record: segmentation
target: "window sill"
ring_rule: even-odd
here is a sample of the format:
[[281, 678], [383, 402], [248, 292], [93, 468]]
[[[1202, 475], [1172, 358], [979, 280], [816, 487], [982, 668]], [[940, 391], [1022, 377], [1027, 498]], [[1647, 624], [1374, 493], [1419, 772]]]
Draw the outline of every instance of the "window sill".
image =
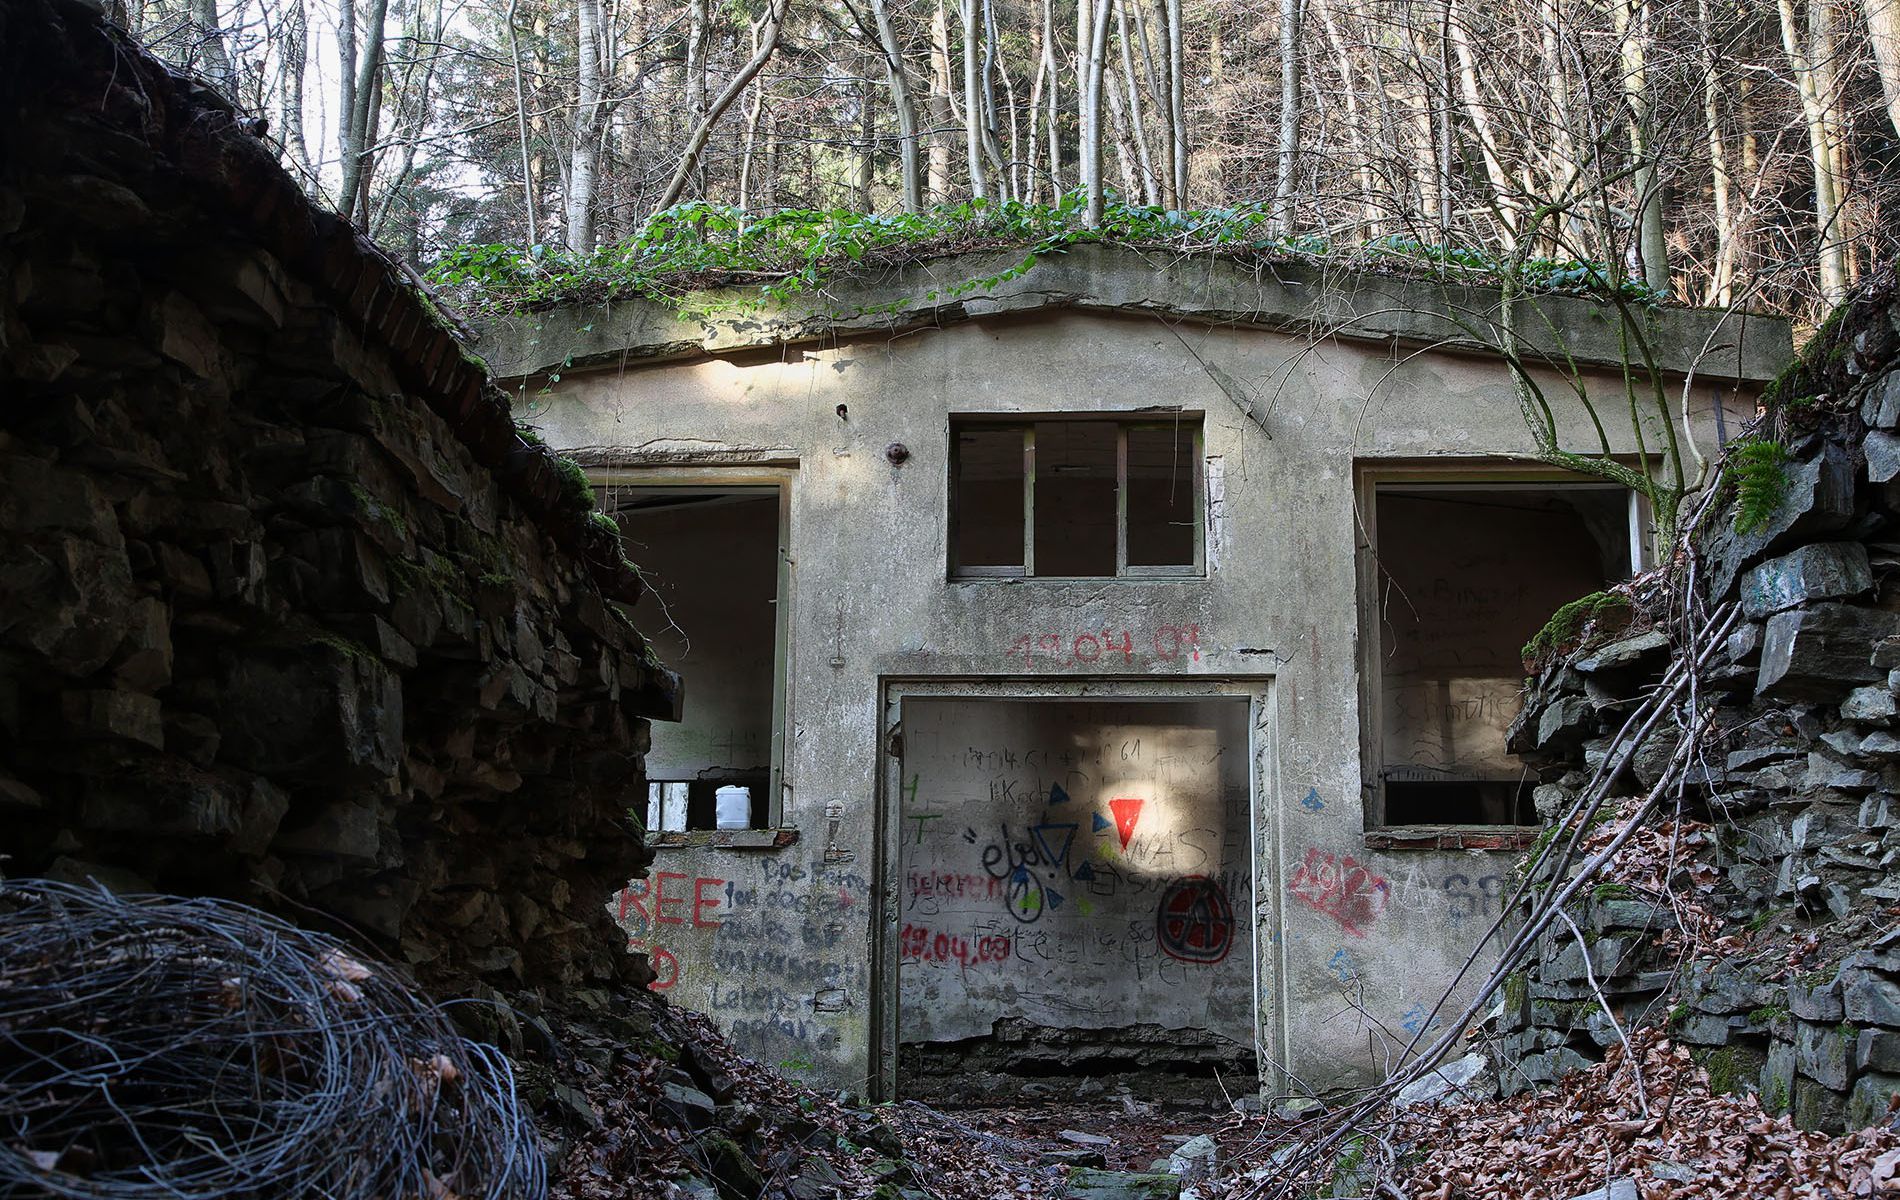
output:
[[1107, 582], [1138, 582], [1157, 583], [1180, 582], [1206, 582], [1209, 576], [1204, 570], [1184, 569], [1178, 572], [1085, 576], [1025, 575], [1018, 574], [949, 573], [947, 583], [988, 585], [1003, 584], [1093, 584]]
[[1460, 850], [1515, 851], [1531, 847], [1545, 831], [1543, 826], [1395, 826], [1367, 831], [1363, 835], [1365, 848], [1381, 850]]
[[656, 850], [671, 850], [703, 848], [748, 851], [769, 851], [787, 848], [799, 841], [799, 830], [791, 828], [763, 829], [679, 831], [651, 833], [646, 836], [646, 846]]

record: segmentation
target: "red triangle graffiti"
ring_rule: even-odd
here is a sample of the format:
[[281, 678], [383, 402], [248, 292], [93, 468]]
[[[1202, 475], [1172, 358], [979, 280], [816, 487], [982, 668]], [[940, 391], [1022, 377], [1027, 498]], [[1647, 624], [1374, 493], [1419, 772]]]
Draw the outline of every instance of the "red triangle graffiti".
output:
[[1144, 802], [1143, 798], [1117, 798], [1109, 800], [1109, 806], [1114, 816], [1121, 847], [1125, 850], [1137, 824]]

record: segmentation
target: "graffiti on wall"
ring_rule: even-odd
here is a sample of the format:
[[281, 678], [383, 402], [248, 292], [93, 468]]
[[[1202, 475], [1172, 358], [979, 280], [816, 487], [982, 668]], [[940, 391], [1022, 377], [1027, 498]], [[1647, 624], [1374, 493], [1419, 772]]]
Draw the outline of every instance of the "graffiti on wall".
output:
[[1337, 855], [1314, 847], [1307, 850], [1303, 860], [1292, 873], [1288, 883], [1290, 893], [1306, 905], [1330, 917], [1351, 936], [1362, 937], [1385, 910], [1391, 898], [1391, 889], [1386, 879], [1348, 855]]
[[1105, 628], [1085, 631], [1045, 631], [1017, 636], [1004, 655], [1031, 670], [1038, 665], [1062, 667], [1099, 666], [1171, 665], [1201, 662], [1201, 626], [1189, 625], [1165, 625], [1139, 630]]

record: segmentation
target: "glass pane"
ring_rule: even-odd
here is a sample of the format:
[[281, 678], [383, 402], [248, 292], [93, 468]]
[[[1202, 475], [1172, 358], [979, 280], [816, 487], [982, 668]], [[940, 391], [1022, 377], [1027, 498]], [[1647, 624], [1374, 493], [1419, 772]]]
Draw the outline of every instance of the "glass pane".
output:
[[966, 428], [957, 433], [955, 501], [956, 505], [954, 562], [958, 567], [1023, 565], [1024, 534], [1023, 433], [1022, 427]]
[[1111, 422], [1056, 421], [1036, 423], [1035, 482], [1035, 574], [1039, 576], [1113, 576], [1116, 572], [1116, 526], [1117, 426]]
[[1197, 490], [1195, 482], [1194, 427], [1183, 424], [1165, 428], [1132, 428], [1128, 430], [1128, 562], [1130, 566], [1193, 565], [1195, 561]]

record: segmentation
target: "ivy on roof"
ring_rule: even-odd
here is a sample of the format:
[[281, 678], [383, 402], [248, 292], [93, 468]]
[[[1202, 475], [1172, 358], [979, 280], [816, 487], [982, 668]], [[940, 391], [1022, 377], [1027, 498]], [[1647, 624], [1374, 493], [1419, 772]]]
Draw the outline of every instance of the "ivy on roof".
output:
[[842, 209], [791, 209], [762, 213], [706, 202], [685, 203], [654, 214], [631, 239], [581, 255], [550, 245], [469, 244], [450, 249], [428, 272], [432, 282], [453, 289], [469, 309], [509, 312], [635, 296], [686, 307], [689, 293], [711, 287], [755, 287], [760, 307], [818, 290], [828, 281], [866, 265], [892, 266], [945, 255], [994, 250], [1024, 250], [1023, 260], [989, 277], [949, 281], [923, 298], [929, 302], [989, 287], [1031, 271], [1040, 257], [1092, 242], [1264, 261], [1299, 261], [1365, 270], [1454, 276], [1467, 283], [1495, 283], [1510, 273], [1521, 291], [1621, 297], [1647, 305], [1664, 299], [1638, 280], [1618, 279], [1601, 264], [1544, 259], [1510, 262], [1478, 250], [1436, 245], [1398, 235], [1349, 244], [1311, 235], [1274, 235], [1268, 203], [1184, 211], [1107, 200], [1099, 228], [1084, 225], [1084, 194], [1076, 190], [1054, 204], [972, 200], [913, 213], [875, 214]]

